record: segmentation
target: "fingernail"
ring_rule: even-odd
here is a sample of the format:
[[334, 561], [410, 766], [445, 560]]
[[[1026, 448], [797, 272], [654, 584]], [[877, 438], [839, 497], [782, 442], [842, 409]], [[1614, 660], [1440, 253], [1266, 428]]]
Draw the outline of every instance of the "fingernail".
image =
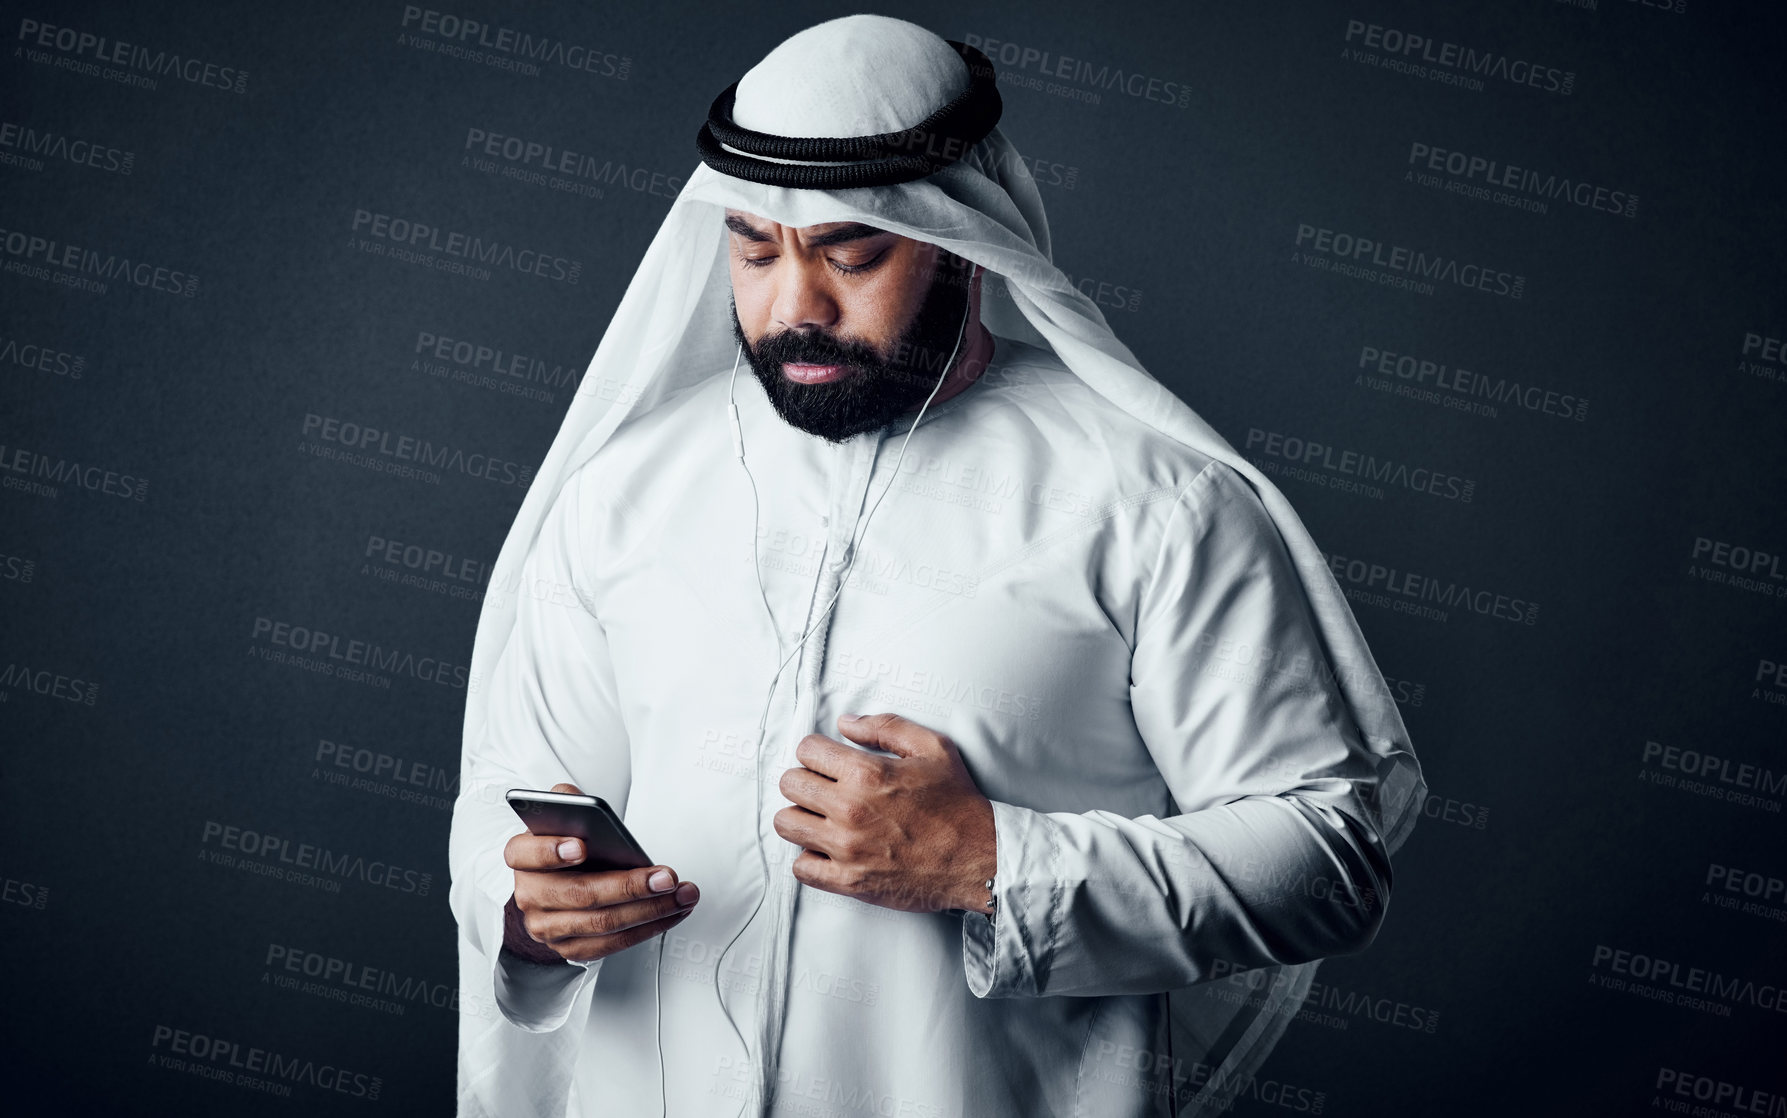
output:
[[851, 714], [842, 715], [841, 717], [843, 721], [854, 722], [862, 720], [862, 716]]
[[682, 883], [677, 889], [675, 895], [677, 904], [681, 906], [689, 906], [694, 904], [698, 896], [698, 891], [692, 883]]
[[581, 859], [581, 847], [579, 842], [568, 839], [557, 845], [557, 852], [563, 861], [570, 862], [575, 862]]
[[654, 892], [664, 892], [672, 888], [674, 884], [674, 876], [667, 870], [658, 870], [649, 877], [648, 883]]

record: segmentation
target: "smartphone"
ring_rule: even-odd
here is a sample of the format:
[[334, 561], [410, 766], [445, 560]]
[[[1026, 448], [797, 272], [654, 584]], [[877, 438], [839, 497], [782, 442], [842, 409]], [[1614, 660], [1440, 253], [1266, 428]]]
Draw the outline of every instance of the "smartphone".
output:
[[601, 797], [512, 788], [504, 797], [532, 834], [578, 838], [585, 843], [586, 858], [568, 870], [587, 871], [643, 868], [654, 864], [614, 810]]

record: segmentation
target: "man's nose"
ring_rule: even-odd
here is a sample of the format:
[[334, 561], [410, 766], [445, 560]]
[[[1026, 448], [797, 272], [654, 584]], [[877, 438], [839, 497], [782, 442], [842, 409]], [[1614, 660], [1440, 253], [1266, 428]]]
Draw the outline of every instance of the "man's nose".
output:
[[783, 330], [799, 330], [811, 328], [829, 329], [837, 323], [838, 305], [818, 271], [826, 265], [817, 258], [804, 262], [787, 253], [785, 266], [778, 270], [776, 295], [771, 309], [773, 322]]

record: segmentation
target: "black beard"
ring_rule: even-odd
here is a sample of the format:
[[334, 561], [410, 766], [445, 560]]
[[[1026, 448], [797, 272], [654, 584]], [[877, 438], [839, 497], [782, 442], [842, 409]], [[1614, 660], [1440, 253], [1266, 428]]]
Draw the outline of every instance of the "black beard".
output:
[[[803, 431], [835, 443], [882, 426], [922, 405], [946, 373], [944, 366], [956, 349], [968, 302], [966, 262], [940, 252], [936, 273], [913, 321], [894, 342], [892, 360], [867, 343], [836, 338], [820, 329], [766, 333], [754, 347], [746, 340], [733, 302], [731, 314], [735, 338], [774, 408], [784, 421]], [[784, 363], [846, 366], [846, 373], [835, 381], [805, 385], [792, 380], [781, 370]]]

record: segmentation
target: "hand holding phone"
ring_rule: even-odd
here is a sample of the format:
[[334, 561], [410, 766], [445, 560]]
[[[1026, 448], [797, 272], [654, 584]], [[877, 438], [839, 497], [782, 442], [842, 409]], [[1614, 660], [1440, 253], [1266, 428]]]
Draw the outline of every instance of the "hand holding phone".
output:
[[573, 785], [560, 783], [549, 793], [516, 789], [506, 797], [530, 830], [510, 839], [503, 853], [515, 876], [514, 892], [506, 908], [504, 947], [525, 960], [545, 964], [594, 961], [665, 932], [686, 917], [700, 897], [694, 883], [681, 882], [672, 868], [651, 863], [611, 808], [597, 797], [585, 796]]

